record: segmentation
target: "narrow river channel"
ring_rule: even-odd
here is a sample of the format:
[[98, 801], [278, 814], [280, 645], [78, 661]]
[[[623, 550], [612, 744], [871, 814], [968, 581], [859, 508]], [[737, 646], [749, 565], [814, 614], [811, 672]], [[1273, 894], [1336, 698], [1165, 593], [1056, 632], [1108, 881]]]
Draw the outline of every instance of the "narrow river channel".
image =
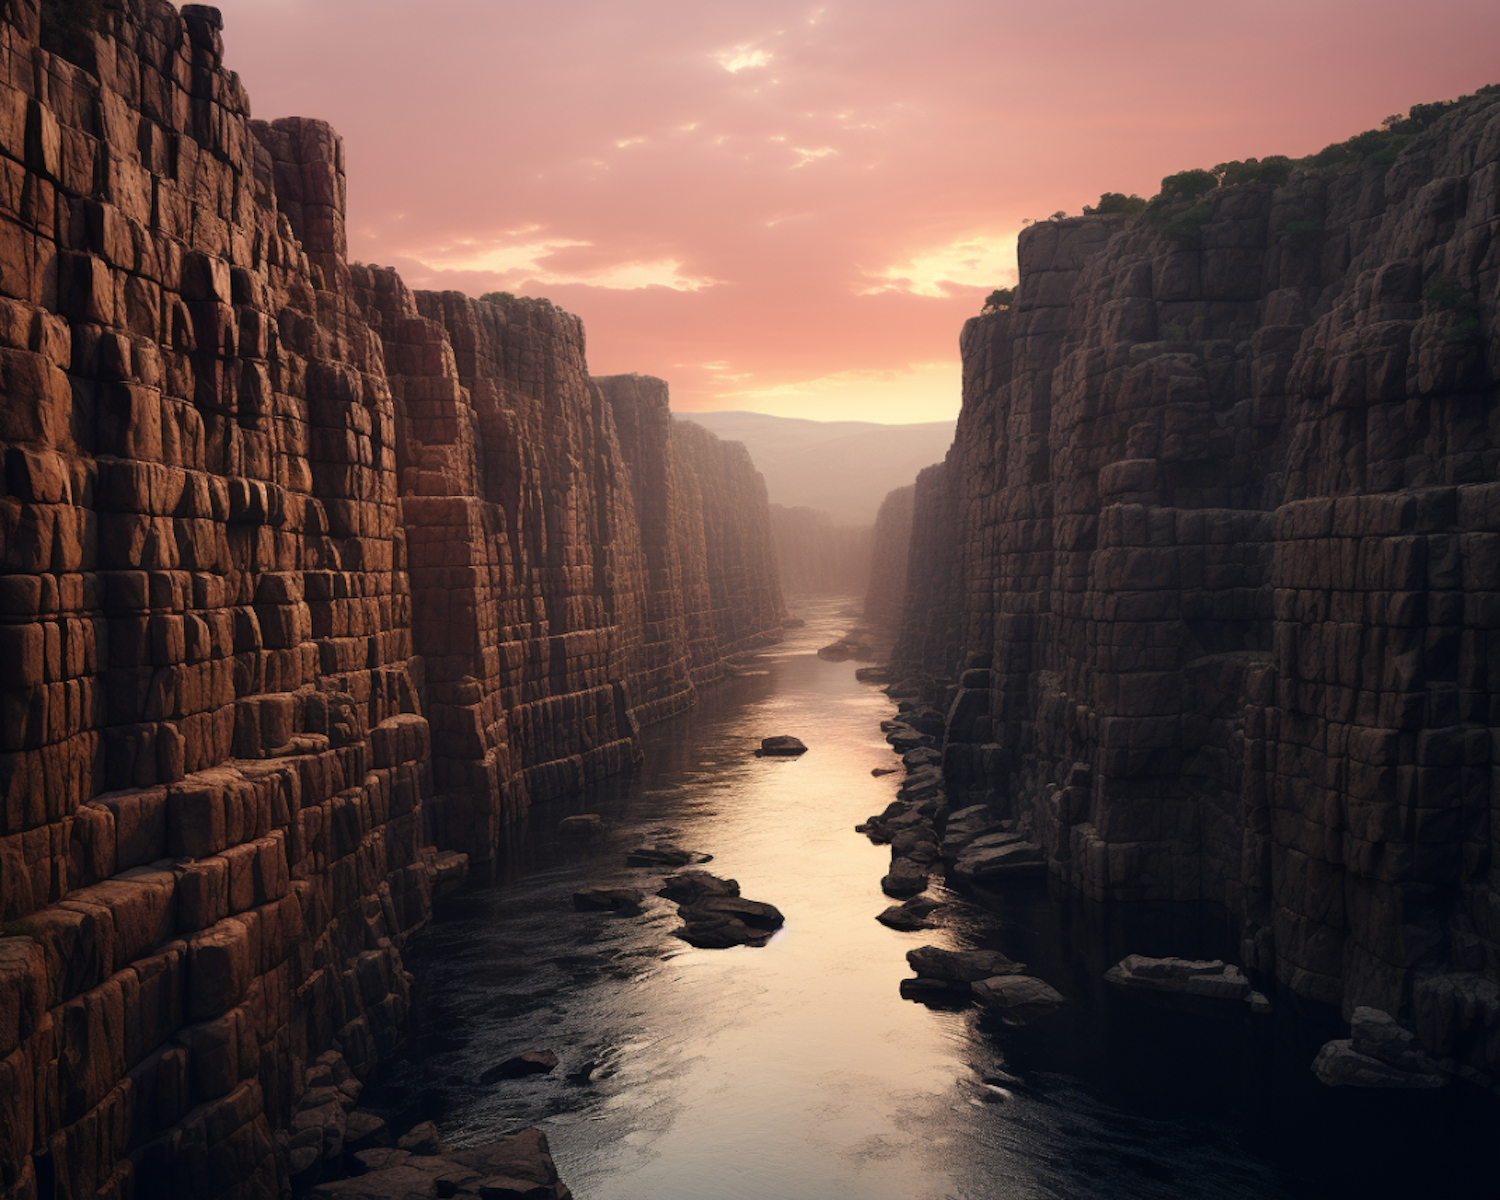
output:
[[[535, 807], [495, 884], [462, 893], [422, 937], [415, 959], [420, 1000], [412, 1049], [368, 1098], [415, 1119], [431, 1117], [454, 1146], [539, 1124], [577, 1200], [987, 1200], [991, 1198], [1456, 1197], [1492, 1195], [1500, 1108], [1473, 1089], [1403, 1095], [1333, 1092], [1316, 1083], [1306, 1066], [1321, 1039], [1342, 1034], [1277, 996], [1273, 1016], [1186, 1016], [1107, 993], [1101, 973], [1126, 953], [1234, 956], [1232, 928], [1222, 912], [1181, 905], [1100, 907], [1035, 889], [956, 904], [941, 929], [898, 934], [875, 922], [889, 854], [852, 830], [893, 798], [901, 775], [871, 776], [872, 768], [900, 765], [878, 728], [895, 706], [878, 688], [855, 681], [855, 664], [822, 662], [814, 653], [848, 625], [836, 602], [801, 607], [808, 624], [750, 664], [747, 674], [704, 692], [695, 711], [648, 731], [646, 763], [633, 778], [572, 801]], [[676, 906], [652, 895], [641, 917], [574, 912], [571, 893], [586, 886], [634, 886], [654, 894], [663, 873], [625, 866], [626, 850], [659, 839], [714, 855], [707, 869], [739, 881], [743, 896], [779, 906], [787, 924], [764, 949], [698, 950], [675, 938]], [[1007, 1026], [974, 1010], [933, 1010], [899, 997], [907, 950], [923, 944], [1002, 950], [1064, 993], [1069, 1006], [1027, 1025]], [[553, 1050], [561, 1061], [551, 1075], [480, 1085], [485, 1068], [528, 1050]], [[578, 842], [555, 832], [561, 817], [586, 811], [604, 816], [606, 836]], [[755, 759], [760, 738], [787, 732], [811, 747], [797, 760]]]

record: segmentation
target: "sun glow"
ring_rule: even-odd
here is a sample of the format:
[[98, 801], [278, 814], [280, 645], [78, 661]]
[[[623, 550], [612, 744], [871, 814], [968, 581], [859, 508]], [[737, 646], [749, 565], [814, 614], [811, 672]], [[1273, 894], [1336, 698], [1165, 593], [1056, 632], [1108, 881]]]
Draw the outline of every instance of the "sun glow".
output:
[[945, 298], [951, 295], [951, 288], [995, 287], [1013, 283], [1017, 277], [1016, 238], [1014, 233], [1005, 235], [975, 235], [916, 252], [904, 261], [876, 270], [864, 270], [865, 277], [877, 281], [859, 290], [859, 294], [868, 295], [889, 292], [903, 292], [926, 297]]

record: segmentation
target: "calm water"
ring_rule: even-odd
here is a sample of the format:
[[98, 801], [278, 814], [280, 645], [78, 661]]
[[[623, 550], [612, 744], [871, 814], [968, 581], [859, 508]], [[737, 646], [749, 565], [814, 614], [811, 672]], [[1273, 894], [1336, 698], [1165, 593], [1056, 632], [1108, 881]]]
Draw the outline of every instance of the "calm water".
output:
[[[1321, 1040], [1340, 1032], [1279, 997], [1273, 1018], [1183, 1016], [1105, 992], [1101, 973], [1126, 953], [1233, 955], [1224, 916], [1189, 906], [1099, 907], [1035, 891], [958, 904], [943, 929], [902, 935], [876, 923], [888, 854], [852, 829], [891, 800], [901, 776], [871, 777], [871, 768], [898, 765], [877, 726], [895, 710], [883, 693], [854, 679], [855, 663], [823, 663], [812, 652], [842, 630], [837, 604], [804, 606], [808, 626], [765, 654], [748, 675], [706, 692], [695, 712], [649, 732], [646, 764], [635, 778], [589, 797], [534, 809], [495, 885], [462, 894], [423, 938], [415, 961], [422, 1001], [410, 1055], [369, 1098], [402, 1109], [406, 1120], [434, 1117], [451, 1144], [474, 1142], [534, 1123], [546, 1129], [563, 1175], [579, 1200], [984, 1200], [991, 1198], [1494, 1197], [1500, 1105], [1469, 1088], [1439, 1095], [1332, 1092], [1315, 1082], [1306, 1067]], [[570, 894], [585, 885], [657, 887], [662, 873], [624, 867], [626, 849], [659, 838], [715, 856], [707, 870], [739, 880], [744, 896], [777, 904], [788, 924], [764, 949], [695, 950], [673, 937], [676, 906], [652, 896], [643, 917], [574, 913]], [[936, 1011], [899, 998], [907, 949], [923, 944], [1001, 949], [1060, 990], [1071, 1004], [1038, 1022], [1008, 1027], [971, 1011]], [[482, 1070], [516, 1053], [546, 1048], [562, 1060], [551, 1076], [480, 1086]], [[608, 835], [582, 844], [554, 833], [561, 816], [599, 811]], [[781, 733], [800, 735], [811, 750], [799, 760], [754, 759], [760, 737]], [[566, 1078], [592, 1062], [589, 1082]]]

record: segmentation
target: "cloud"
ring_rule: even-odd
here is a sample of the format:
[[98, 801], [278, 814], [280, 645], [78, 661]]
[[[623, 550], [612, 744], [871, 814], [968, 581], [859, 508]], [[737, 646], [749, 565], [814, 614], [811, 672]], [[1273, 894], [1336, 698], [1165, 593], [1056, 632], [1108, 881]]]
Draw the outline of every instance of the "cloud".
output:
[[945, 298], [951, 295], [950, 288], [990, 287], [1013, 283], [1017, 274], [1015, 233], [1002, 236], [970, 236], [914, 253], [905, 261], [863, 274], [877, 282], [860, 290], [860, 294], [869, 295], [887, 292], [905, 292], [920, 296]]
[[799, 161], [793, 165], [793, 169], [801, 168], [812, 162], [838, 154], [837, 150], [827, 146], [814, 149], [795, 147], [794, 152], [800, 156]]
[[731, 51], [720, 52], [714, 56], [717, 62], [727, 71], [734, 74], [746, 69], [765, 67], [772, 61], [772, 55], [764, 50], [752, 49], [747, 46], [740, 46]]
[[570, 249], [598, 249], [592, 241], [564, 238], [552, 238], [508, 243], [497, 241], [488, 243], [464, 240], [451, 245], [403, 253], [433, 270], [489, 273], [498, 277], [502, 283], [533, 282], [544, 285], [576, 284], [613, 290], [637, 290], [650, 287], [663, 287], [682, 292], [696, 292], [722, 282], [713, 278], [684, 274], [684, 262], [677, 257], [627, 258], [608, 261], [609, 254], [589, 256], [596, 261], [568, 266], [558, 260]]

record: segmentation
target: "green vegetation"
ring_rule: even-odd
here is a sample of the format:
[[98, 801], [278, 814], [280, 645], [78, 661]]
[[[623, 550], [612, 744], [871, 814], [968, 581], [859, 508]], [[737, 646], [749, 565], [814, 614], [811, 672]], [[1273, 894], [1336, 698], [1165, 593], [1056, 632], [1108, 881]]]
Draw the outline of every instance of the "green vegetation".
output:
[[29, 920], [21, 919], [0, 923], [0, 938], [19, 937], [35, 937], [38, 928]]
[[101, 0], [41, 0], [41, 46], [48, 51], [78, 65], [93, 69], [92, 48], [89, 35], [104, 30], [105, 10]]
[[1138, 215], [1145, 212], [1148, 206], [1148, 201], [1138, 195], [1107, 192], [1102, 194], [1098, 206], [1084, 206], [1083, 211], [1084, 215], [1100, 215], [1115, 214]]
[[1161, 328], [1161, 340], [1172, 342], [1179, 342], [1186, 339], [1185, 329], [1177, 322], [1168, 322]]
[[509, 292], [503, 291], [496, 291], [482, 294], [478, 299], [493, 304], [502, 304], [518, 299], [515, 295]]
[[1454, 279], [1445, 275], [1433, 275], [1424, 286], [1423, 300], [1429, 312], [1448, 314], [1452, 322], [1443, 330], [1443, 340], [1451, 342], [1464, 341], [1476, 336], [1480, 330], [1479, 301], [1476, 294], [1464, 288]]
[[1002, 288], [992, 291], [985, 301], [982, 310], [982, 315], [1008, 308], [1013, 301], [1014, 291], [1010, 288]]
[[[1083, 208], [1085, 215], [1116, 213], [1143, 215], [1162, 225], [1164, 235], [1180, 243], [1195, 243], [1211, 214], [1205, 200], [1220, 189], [1246, 184], [1283, 185], [1295, 171], [1326, 171], [1390, 164], [1413, 139], [1451, 111], [1465, 105], [1500, 97], [1500, 84], [1491, 84], [1454, 100], [1414, 105], [1407, 114], [1387, 117], [1378, 129], [1370, 130], [1301, 159], [1278, 155], [1219, 163], [1212, 170], [1193, 168], [1164, 177], [1159, 192], [1148, 201], [1134, 195], [1105, 192], [1097, 205]], [[1317, 221], [1290, 222], [1285, 231], [1288, 244], [1299, 251], [1317, 244], [1325, 232]]]
[[1212, 209], [1205, 203], [1198, 203], [1168, 220], [1163, 229], [1163, 233], [1167, 238], [1183, 244], [1196, 245], [1200, 238], [1202, 228], [1212, 218]]

